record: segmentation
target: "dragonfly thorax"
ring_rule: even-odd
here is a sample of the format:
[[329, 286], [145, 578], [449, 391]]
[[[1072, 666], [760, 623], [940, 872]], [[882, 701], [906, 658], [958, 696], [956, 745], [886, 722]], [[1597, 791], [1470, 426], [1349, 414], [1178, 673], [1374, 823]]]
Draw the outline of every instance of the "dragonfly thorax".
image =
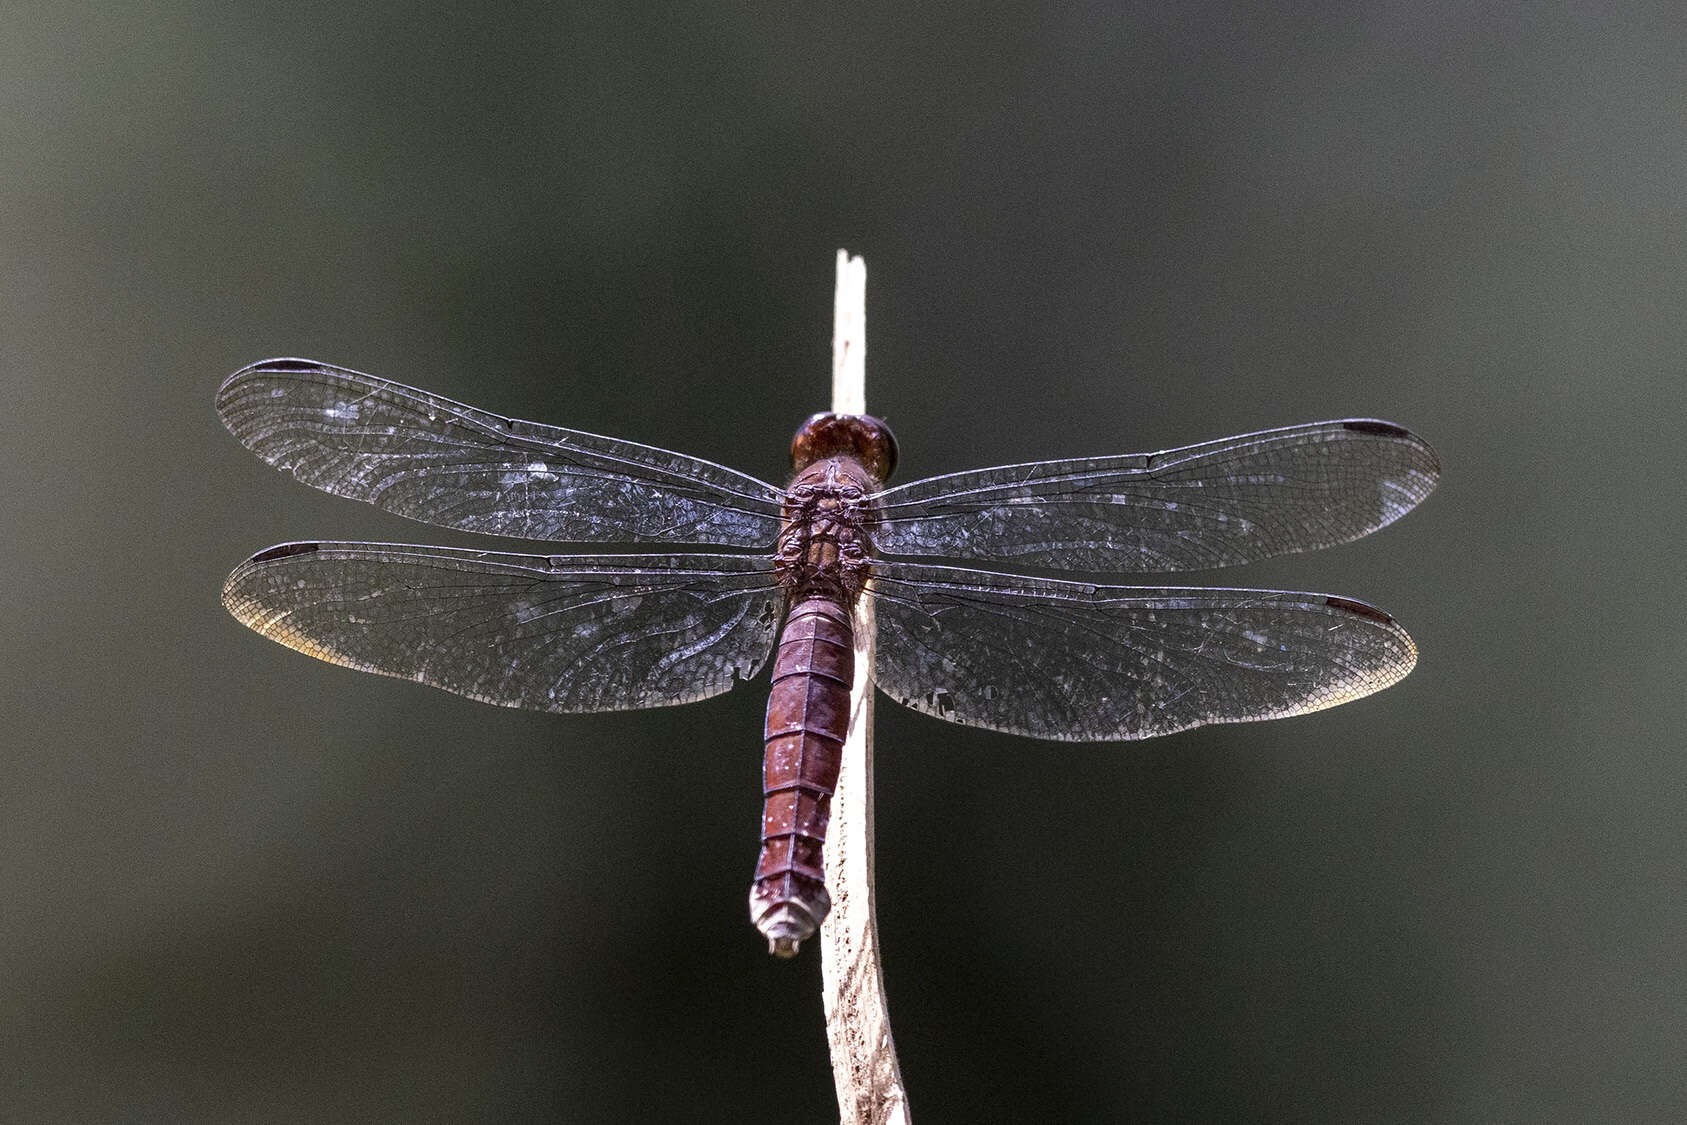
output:
[[792, 599], [818, 594], [852, 603], [865, 584], [872, 552], [871, 535], [872, 510], [867, 501], [874, 483], [868, 471], [851, 457], [833, 457], [810, 464], [800, 472], [787, 490], [784, 508], [784, 524], [778, 540], [774, 571]]

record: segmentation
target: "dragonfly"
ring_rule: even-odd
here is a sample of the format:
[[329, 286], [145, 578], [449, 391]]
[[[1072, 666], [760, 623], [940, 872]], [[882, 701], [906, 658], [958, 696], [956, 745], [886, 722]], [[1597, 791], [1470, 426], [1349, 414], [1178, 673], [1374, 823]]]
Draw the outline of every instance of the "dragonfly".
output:
[[952, 473], [887, 488], [898, 454], [890, 428], [870, 415], [815, 414], [792, 440], [792, 480], [783, 488], [696, 457], [610, 437], [497, 415], [409, 386], [312, 360], [272, 359], [236, 371], [215, 396], [221, 421], [256, 456], [310, 486], [422, 522], [476, 534], [567, 544], [662, 545], [655, 553], [521, 553], [380, 542], [287, 542], [256, 553], [230, 573], [221, 598], [236, 619], [272, 640], [331, 663], [426, 684], [488, 704], [561, 713], [627, 710], [702, 701], [773, 667], [764, 731], [762, 840], [750, 893], [750, 917], [777, 955], [791, 957], [830, 911], [822, 853], [855, 676], [853, 609], [870, 597], [877, 624], [873, 683], [893, 700], [947, 721], [1048, 741], [1129, 741], [1212, 724], [1290, 717], [1355, 700], [1402, 680], [1417, 660], [1412, 638], [1388, 613], [1350, 597], [1274, 590], [1104, 584], [1011, 572], [1015, 568], [1098, 574], [1201, 571], [1349, 542], [1392, 523], [1430, 495], [1441, 469], [1431, 446], [1402, 427], [1374, 419], [1343, 419], [1273, 429], [1152, 453], [1049, 460]]

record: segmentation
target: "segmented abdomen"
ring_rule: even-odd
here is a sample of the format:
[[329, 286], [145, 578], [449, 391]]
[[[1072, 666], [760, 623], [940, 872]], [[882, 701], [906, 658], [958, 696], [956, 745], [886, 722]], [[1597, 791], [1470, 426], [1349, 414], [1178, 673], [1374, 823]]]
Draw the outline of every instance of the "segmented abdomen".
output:
[[750, 895], [750, 915], [777, 955], [793, 956], [800, 942], [813, 934], [830, 909], [822, 856], [832, 793], [837, 781], [848, 717], [854, 667], [853, 634], [849, 609], [825, 597], [808, 597], [794, 606], [787, 617], [775, 662], [765, 725], [763, 842]]

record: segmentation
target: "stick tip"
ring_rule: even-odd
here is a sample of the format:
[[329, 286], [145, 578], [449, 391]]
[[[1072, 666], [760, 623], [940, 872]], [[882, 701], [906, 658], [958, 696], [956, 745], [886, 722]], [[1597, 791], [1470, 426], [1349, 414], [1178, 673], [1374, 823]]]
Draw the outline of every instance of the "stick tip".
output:
[[834, 312], [833, 362], [833, 411], [842, 414], [866, 414], [864, 363], [866, 347], [865, 322], [865, 290], [866, 272], [864, 260], [841, 248], [838, 252]]

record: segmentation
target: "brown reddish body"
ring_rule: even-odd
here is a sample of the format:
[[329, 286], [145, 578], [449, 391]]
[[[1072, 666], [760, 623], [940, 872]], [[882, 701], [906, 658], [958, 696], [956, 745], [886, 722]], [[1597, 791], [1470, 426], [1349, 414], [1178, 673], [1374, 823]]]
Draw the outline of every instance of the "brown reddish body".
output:
[[786, 619], [775, 661], [765, 726], [763, 842], [750, 895], [750, 915], [777, 955], [788, 957], [815, 931], [830, 909], [822, 853], [847, 728], [854, 667], [852, 612], [869, 576], [877, 511], [866, 499], [881, 489], [896, 464], [895, 440], [883, 422], [867, 416], [818, 414], [802, 425], [792, 442], [793, 480], [787, 490], [774, 570], [787, 595]]

